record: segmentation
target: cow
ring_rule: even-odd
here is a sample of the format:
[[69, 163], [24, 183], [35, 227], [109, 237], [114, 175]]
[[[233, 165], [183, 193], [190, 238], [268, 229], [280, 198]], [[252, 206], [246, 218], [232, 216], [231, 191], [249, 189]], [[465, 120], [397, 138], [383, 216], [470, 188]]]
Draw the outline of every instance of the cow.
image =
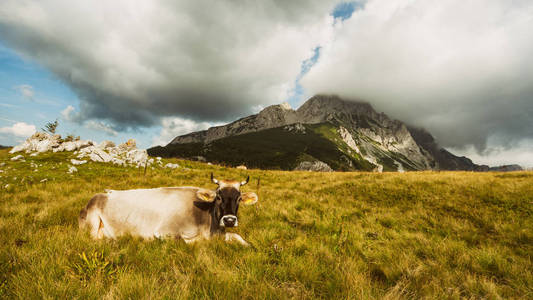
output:
[[119, 190], [106, 190], [106, 193], [96, 194], [81, 211], [78, 219], [80, 229], [88, 229], [92, 238], [99, 239], [105, 237], [113, 239], [122, 235], [129, 234], [149, 239], [170, 237], [183, 239], [187, 244], [202, 239], [209, 239], [212, 235], [225, 234], [225, 241], [236, 241], [246, 246], [250, 245], [241, 236], [235, 233], [226, 233], [224, 229], [238, 226], [238, 212], [239, 204], [252, 205], [258, 201], [257, 193], [250, 192], [241, 192], [240, 188], [249, 182], [249, 175], [245, 181], [221, 180], [216, 179], [211, 172], [211, 181], [217, 185], [216, 191], [195, 187], [165, 187], [149, 189]]

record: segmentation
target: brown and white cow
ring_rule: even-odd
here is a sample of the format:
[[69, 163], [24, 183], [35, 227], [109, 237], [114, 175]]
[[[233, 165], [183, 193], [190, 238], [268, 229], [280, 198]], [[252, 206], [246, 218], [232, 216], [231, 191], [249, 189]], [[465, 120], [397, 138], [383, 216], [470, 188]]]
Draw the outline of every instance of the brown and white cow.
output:
[[80, 212], [79, 221], [80, 228], [88, 228], [92, 237], [98, 239], [105, 237], [114, 238], [126, 234], [148, 238], [161, 238], [166, 237], [181, 238], [187, 243], [202, 239], [208, 239], [215, 234], [225, 234], [225, 241], [235, 240], [244, 245], [249, 245], [241, 236], [235, 233], [225, 233], [225, 228], [238, 226], [238, 219], [237, 214], [240, 203], [247, 205], [255, 204], [259, 198], [252, 192], [241, 193], [240, 187], [248, 183], [249, 175], [245, 181], [216, 180], [211, 173], [211, 181], [219, 186], [215, 191], [194, 187], [166, 187], [150, 189], [122, 190], [107, 190], [105, 194], [96, 194]]

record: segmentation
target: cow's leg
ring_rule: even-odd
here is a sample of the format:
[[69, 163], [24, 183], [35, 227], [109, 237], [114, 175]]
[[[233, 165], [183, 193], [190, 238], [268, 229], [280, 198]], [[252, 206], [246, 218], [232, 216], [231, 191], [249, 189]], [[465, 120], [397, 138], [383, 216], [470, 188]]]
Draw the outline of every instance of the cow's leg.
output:
[[235, 241], [239, 242], [241, 245], [246, 246], [250, 246], [239, 234], [233, 233], [226, 233], [225, 236], [225, 240], [226, 242]]
[[93, 239], [97, 239], [101, 238], [99, 233], [100, 231], [101, 226], [101, 222], [100, 218], [97, 213], [93, 212], [95, 211], [90, 211], [87, 215], [87, 224], [90, 230], [90, 234]]

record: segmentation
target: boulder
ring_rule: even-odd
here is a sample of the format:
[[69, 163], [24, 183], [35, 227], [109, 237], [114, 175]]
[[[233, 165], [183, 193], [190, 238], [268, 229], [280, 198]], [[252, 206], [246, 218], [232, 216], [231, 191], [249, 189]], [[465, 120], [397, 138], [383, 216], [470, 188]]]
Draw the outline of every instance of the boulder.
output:
[[24, 157], [22, 155], [18, 155], [13, 157], [12, 156], [11, 161], [15, 161], [24, 160]]
[[64, 151], [72, 151], [77, 150], [77, 146], [75, 142], [71, 141], [70, 142], [66, 142], [62, 144], [64, 148]]
[[47, 152], [52, 150], [53, 141], [48, 139], [40, 141], [36, 144], [35, 150], [39, 153]]
[[298, 171], [305, 171], [326, 172], [331, 172], [333, 171], [330, 166], [325, 163], [321, 161], [312, 161], [314, 162], [307, 161], [303, 161], [293, 170]]
[[85, 160], [81, 160], [71, 159], [70, 162], [74, 165], [79, 165], [87, 163], [87, 161]]

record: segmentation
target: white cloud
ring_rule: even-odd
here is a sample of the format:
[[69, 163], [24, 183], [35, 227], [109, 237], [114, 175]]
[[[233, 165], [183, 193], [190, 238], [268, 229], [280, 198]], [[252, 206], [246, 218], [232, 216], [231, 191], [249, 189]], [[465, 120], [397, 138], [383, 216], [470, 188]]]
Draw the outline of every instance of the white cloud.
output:
[[408, 123], [425, 127], [445, 146], [460, 147], [471, 144], [483, 150], [489, 137], [496, 135], [503, 145], [533, 136], [533, 47], [533, 1], [483, 0], [394, 0], [371, 0], [366, 3], [365, 8], [357, 11], [339, 27], [331, 43], [324, 44], [318, 62], [304, 77], [301, 82], [307, 93], [335, 93], [345, 97], [366, 100], [379, 110]]
[[31, 85], [23, 84], [24, 85], [19, 85], [14, 87], [24, 98], [29, 100], [33, 100], [34, 95], [34, 91], [32, 86]]
[[162, 118], [162, 128], [159, 135], [154, 137], [152, 141], [152, 146], [156, 146], [160, 145], [163, 146], [168, 144], [171, 140], [180, 135], [186, 134], [191, 132], [203, 130], [213, 126], [218, 125], [213, 123], [205, 122], [196, 122], [192, 120], [185, 119], [179, 118]]
[[75, 108], [73, 106], [69, 105], [65, 108], [65, 109], [60, 112], [62, 118], [66, 121], [71, 122], [75, 122], [80, 121], [80, 116], [79, 112], [75, 112]]
[[111, 136], [117, 136], [118, 133], [109, 125], [105, 123], [100, 121], [90, 120], [85, 123], [85, 127], [93, 130], [105, 132], [107, 134]]
[[18, 122], [9, 127], [1, 127], [0, 129], [0, 133], [13, 135], [17, 137], [27, 138], [36, 132], [36, 126], [32, 124], [28, 124], [24, 122]]

